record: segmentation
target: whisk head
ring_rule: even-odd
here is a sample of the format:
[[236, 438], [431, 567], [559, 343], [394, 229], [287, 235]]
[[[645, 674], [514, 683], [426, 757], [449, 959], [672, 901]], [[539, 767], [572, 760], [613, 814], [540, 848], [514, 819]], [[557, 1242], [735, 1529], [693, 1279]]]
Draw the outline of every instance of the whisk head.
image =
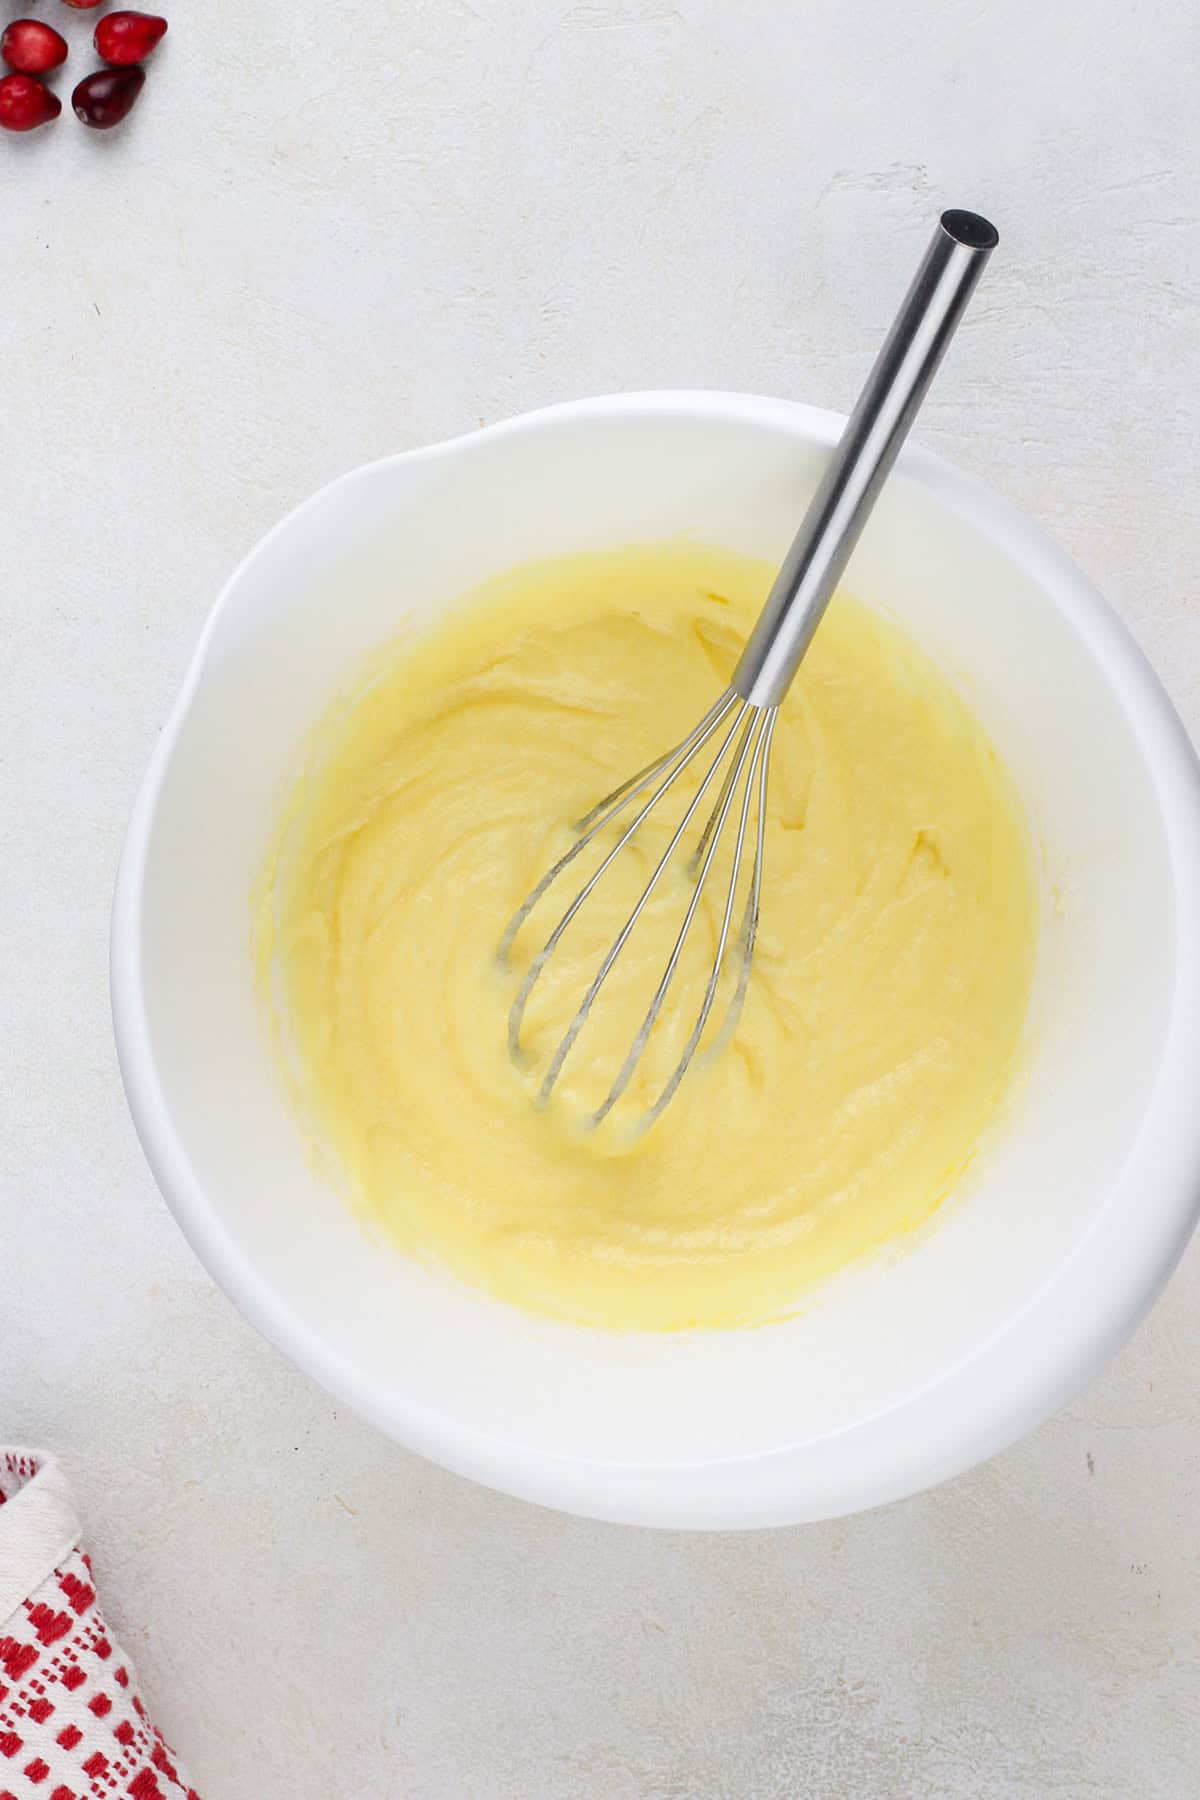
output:
[[[683, 799], [682, 811], [639, 894], [610, 942], [547, 1061], [537, 1094], [538, 1104], [547, 1103], [613, 969], [672, 865], [682, 860], [691, 884], [679, 926], [640, 1025], [606, 1093], [585, 1122], [595, 1128], [609, 1115], [630, 1086], [668, 1000], [711, 878], [720, 866], [725, 895], [718, 884], [715, 944], [692, 1024], [674, 1065], [634, 1123], [638, 1132], [648, 1129], [670, 1103], [709, 1031], [704, 1055], [715, 1053], [731, 1038], [746, 994], [757, 935], [763, 868], [770, 752], [778, 708], [754, 704], [730, 686], [684, 740], [646, 765], [598, 802], [575, 827], [575, 840], [533, 887], [509, 923], [497, 950], [502, 966], [509, 966], [517, 937], [550, 891], [592, 845], [599, 857], [524, 970], [508, 1019], [508, 1053], [518, 1068], [530, 1066], [523, 1034], [529, 1002], [567, 933], [604, 881], [612, 881], [619, 861], [637, 850], [637, 836], [654, 816], [669, 813], [672, 797]], [[734, 987], [720, 1027], [708, 1030], [723, 977]]]

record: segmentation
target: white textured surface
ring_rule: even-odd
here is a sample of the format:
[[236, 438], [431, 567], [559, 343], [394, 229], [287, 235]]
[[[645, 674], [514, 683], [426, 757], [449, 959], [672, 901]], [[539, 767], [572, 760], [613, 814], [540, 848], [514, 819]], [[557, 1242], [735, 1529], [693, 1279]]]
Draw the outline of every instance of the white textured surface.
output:
[[178, 16], [127, 129], [94, 138], [72, 120], [0, 147], [3, 566], [0, 588], [0, 933], [5, 963], [0, 1140], [0, 1435], [53, 1444], [73, 1473], [113, 1621], [136, 1649], [150, 1696], [209, 1800], [627, 1800], [877, 1800], [894, 1797], [1189, 1800], [1200, 1764], [1200, 1261], [1195, 1250], [1126, 1354], [1076, 1405], [992, 1465], [922, 1499], [840, 1524], [746, 1537], [687, 1538], [588, 1525], [506, 1501], [424, 1465], [336, 1411], [245, 1326], [202, 1273], [157, 1199], [126, 1118], [109, 1036], [106, 913], [122, 828], [139, 775], [216, 587], [236, 557], [293, 501], [350, 464], [559, 397], [635, 386], [713, 384], [848, 403], [940, 203], [970, 203], [997, 216], [1005, 241], [924, 420], [923, 438], [1003, 490], [1056, 534], [1127, 616], [1200, 736], [1198, 29], [1193, 0], [956, 0], [856, 7], [830, 1], [347, 0], [341, 7], [214, 0]]

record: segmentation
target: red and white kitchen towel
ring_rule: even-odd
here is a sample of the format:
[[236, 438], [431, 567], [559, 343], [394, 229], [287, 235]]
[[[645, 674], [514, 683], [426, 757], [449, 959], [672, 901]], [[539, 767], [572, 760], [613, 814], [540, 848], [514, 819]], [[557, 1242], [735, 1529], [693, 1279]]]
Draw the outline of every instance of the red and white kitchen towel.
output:
[[81, 1533], [66, 1480], [55, 1461], [37, 1452], [0, 1448], [0, 1800], [200, 1800], [147, 1714], [136, 1689], [132, 1666], [106, 1627], [98, 1605], [89, 1560], [79, 1547]]

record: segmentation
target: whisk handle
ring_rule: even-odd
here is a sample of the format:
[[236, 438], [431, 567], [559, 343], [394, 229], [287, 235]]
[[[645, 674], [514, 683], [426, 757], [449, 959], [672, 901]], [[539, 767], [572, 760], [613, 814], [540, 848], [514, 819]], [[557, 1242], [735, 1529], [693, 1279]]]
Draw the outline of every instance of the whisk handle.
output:
[[777, 705], [787, 692], [996, 242], [999, 234], [985, 218], [966, 210], [943, 212], [934, 235], [778, 575], [733, 676], [732, 684], [745, 700], [764, 706]]

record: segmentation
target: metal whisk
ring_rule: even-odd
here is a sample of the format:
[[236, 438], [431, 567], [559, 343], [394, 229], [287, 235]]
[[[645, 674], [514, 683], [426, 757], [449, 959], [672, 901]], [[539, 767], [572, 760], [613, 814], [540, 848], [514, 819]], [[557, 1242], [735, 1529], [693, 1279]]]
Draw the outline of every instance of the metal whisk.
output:
[[537, 1098], [545, 1104], [619, 956], [711, 789], [716, 797], [687, 864], [694, 883], [674, 944], [630, 1050], [589, 1122], [596, 1126], [612, 1111], [634, 1076], [673, 983], [729, 818], [737, 816], [728, 879], [714, 954], [694, 1023], [680, 1055], [657, 1096], [636, 1122], [642, 1131], [652, 1125], [673, 1097], [692, 1062], [709, 1022], [725, 968], [748, 838], [753, 846], [737, 948], [735, 987], [714, 1047], [729, 1041], [749, 982], [760, 911], [770, 750], [779, 710], [998, 237], [991, 223], [973, 212], [953, 210], [945, 211], [725, 691], [687, 737], [602, 799], [578, 825], [576, 841], [536, 884], [508, 925], [498, 949], [506, 966], [517, 934], [541, 899], [585, 849], [634, 807], [615, 842], [580, 887], [524, 973], [509, 1015], [508, 1042], [513, 1062], [525, 1065], [522, 1029], [530, 996], [568, 928], [643, 825], [715, 737], [718, 746], [640, 895], [605, 954], [546, 1067]]

